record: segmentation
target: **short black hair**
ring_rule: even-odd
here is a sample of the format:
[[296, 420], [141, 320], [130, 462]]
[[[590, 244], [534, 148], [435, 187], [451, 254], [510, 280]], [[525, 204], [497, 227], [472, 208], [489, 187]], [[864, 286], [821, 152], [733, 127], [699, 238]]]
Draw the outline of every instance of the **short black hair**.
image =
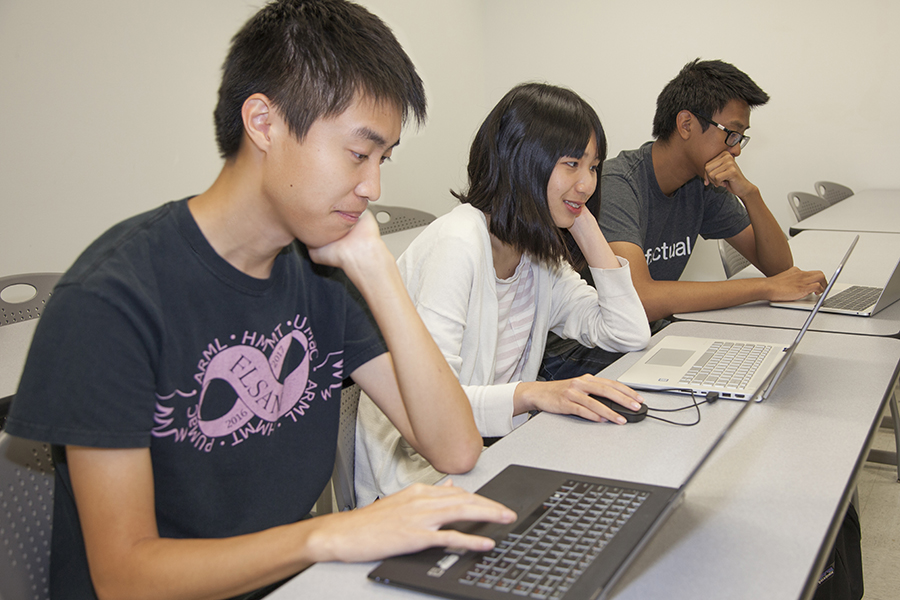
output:
[[745, 101], [751, 108], [766, 104], [770, 97], [747, 75], [732, 65], [719, 60], [702, 61], [698, 58], [684, 66], [676, 77], [667, 84], [658, 97], [656, 111], [653, 123], [653, 137], [666, 142], [674, 132], [676, 127], [676, 117], [680, 111], [687, 110], [701, 118], [703, 132], [709, 125], [708, 120], [716, 113], [725, 108], [729, 101], [736, 99]]
[[[595, 138], [601, 166], [607, 152], [606, 137], [598, 116], [591, 106], [572, 90], [541, 83], [524, 83], [513, 88], [498, 103], [483, 122], [472, 143], [468, 165], [468, 190], [464, 193], [451, 192], [462, 202], [470, 204], [490, 216], [490, 232], [502, 242], [510, 245], [540, 262], [558, 262], [566, 259], [577, 269], [582, 268], [585, 261], [569, 231], [564, 233], [554, 222], [549, 209], [547, 191], [551, 175], [559, 159], [563, 157], [581, 158], [591, 138]], [[592, 198], [600, 193], [598, 184]]]
[[426, 99], [423, 84], [412, 62], [388, 27], [377, 17], [359, 5], [343, 0], [276, 0], [262, 8], [233, 38], [231, 48], [223, 66], [223, 75], [214, 116], [219, 153], [227, 159], [237, 155], [243, 136], [242, 105], [254, 93], [264, 94], [273, 102], [294, 136], [302, 140], [315, 120], [340, 115], [359, 95], [391, 103], [400, 111], [404, 124], [412, 111], [419, 126], [424, 122], [426, 115]]

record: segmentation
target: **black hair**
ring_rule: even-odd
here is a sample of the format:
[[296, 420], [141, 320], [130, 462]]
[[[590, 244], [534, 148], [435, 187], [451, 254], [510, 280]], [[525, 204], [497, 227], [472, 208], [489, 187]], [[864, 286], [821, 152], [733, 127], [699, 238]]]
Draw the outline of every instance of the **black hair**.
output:
[[[563, 157], [582, 158], [591, 137], [595, 138], [601, 166], [607, 151], [605, 134], [598, 116], [591, 106], [571, 90], [542, 83], [525, 83], [515, 87], [504, 96], [489, 114], [478, 131], [471, 146], [468, 168], [468, 190], [464, 193], [451, 192], [462, 202], [470, 204], [490, 216], [490, 232], [500, 241], [530, 255], [539, 262], [557, 262], [567, 259], [577, 270], [584, 266], [584, 257], [568, 230], [564, 232], [554, 223], [548, 204], [547, 190], [551, 175], [559, 159]], [[590, 199], [599, 196], [599, 183]]]
[[746, 102], [751, 108], [766, 104], [770, 97], [747, 75], [732, 65], [719, 60], [702, 61], [696, 59], [683, 67], [677, 76], [664, 87], [657, 100], [657, 107], [653, 123], [653, 137], [666, 142], [674, 132], [676, 127], [676, 117], [680, 111], [687, 110], [700, 118], [702, 131], [706, 131], [714, 114], [725, 108], [729, 101], [736, 99]]
[[227, 159], [237, 155], [243, 137], [242, 104], [254, 93], [264, 94], [270, 99], [286, 121], [292, 134], [302, 141], [316, 119], [341, 115], [358, 96], [391, 103], [400, 111], [404, 124], [411, 111], [420, 126], [426, 118], [426, 100], [423, 84], [412, 62], [390, 30], [380, 19], [359, 5], [342, 0], [277, 0], [267, 5], [251, 18], [233, 38], [231, 48], [223, 66], [223, 75], [214, 116], [219, 153]]

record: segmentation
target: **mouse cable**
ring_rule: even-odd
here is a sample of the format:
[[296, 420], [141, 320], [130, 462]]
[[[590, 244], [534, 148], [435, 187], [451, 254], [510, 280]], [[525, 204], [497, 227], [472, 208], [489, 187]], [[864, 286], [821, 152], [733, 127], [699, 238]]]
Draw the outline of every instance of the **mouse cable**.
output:
[[[712, 404], [718, 400], [718, 392], [709, 392], [705, 395], [705, 399], [699, 402], [697, 401], [694, 389], [674, 388], [666, 388], [654, 391], [666, 391], [690, 393], [692, 404], [677, 408], [669, 409], [648, 408], [647, 416], [662, 422], [674, 425], [683, 426], [693, 426], [699, 424], [701, 420], [701, 413], [698, 405], [707, 403]], [[681, 423], [653, 415], [648, 411], [659, 412], [678, 412], [695, 407], [697, 414], [696, 422], [688, 423]]]

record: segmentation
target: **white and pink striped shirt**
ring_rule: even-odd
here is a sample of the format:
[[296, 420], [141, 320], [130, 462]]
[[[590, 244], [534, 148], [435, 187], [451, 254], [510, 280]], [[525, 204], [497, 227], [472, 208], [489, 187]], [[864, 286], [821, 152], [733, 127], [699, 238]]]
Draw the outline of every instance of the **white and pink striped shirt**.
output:
[[507, 279], [496, 278], [496, 286], [498, 305], [498, 335], [494, 384], [500, 384], [518, 380], [529, 353], [534, 322], [535, 310], [534, 279], [531, 262], [524, 254], [513, 275]]

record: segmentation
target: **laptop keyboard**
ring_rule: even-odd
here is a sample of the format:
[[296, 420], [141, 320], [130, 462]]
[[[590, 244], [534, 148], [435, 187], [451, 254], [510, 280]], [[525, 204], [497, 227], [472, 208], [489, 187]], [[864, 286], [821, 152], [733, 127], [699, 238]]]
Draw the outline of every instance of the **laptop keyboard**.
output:
[[883, 289], [878, 287], [852, 286], [837, 294], [827, 298], [823, 304], [823, 307], [845, 310], [856, 311], [861, 311], [868, 308], [876, 302], [881, 294]]
[[568, 480], [547, 500], [461, 578], [460, 583], [542, 600], [562, 598], [582, 573], [597, 557], [637, 509], [649, 496], [650, 492]]
[[716, 387], [738, 389], [745, 388], [771, 349], [771, 346], [762, 344], [721, 342], [713, 343], [707, 351], [680, 380], [679, 385], [695, 387]]

